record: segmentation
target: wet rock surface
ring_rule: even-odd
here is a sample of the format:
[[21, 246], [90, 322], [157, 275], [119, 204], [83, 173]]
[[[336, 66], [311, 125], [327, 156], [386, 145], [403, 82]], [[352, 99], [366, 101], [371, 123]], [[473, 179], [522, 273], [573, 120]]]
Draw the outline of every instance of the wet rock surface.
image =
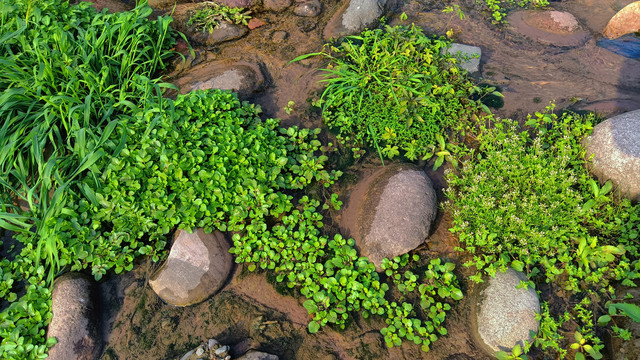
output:
[[182, 94], [199, 89], [214, 89], [231, 90], [238, 93], [239, 97], [246, 97], [259, 90], [260, 90], [265, 80], [259, 65], [244, 61], [214, 61], [201, 64], [190, 69], [172, 82], [180, 89]]
[[59, 360], [67, 360], [71, 359], [86, 360], [98, 359], [102, 350], [102, 341], [96, 317], [96, 307], [94, 301], [95, 284], [91, 278], [79, 273], [68, 273], [55, 280], [52, 295], [52, 309], [53, 317], [47, 331], [47, 336], [56, 338], [58, 343], [50, 349], [48, 359]]
[[206, 233], [201, 229], [197, 229], [193, 234], [183, 230], [177, 230], [167, 261], [149, 278], [149, 284], [159, 297], [169, 304], [177, 306], [186, 306], [195, 304], [207, 299], [218, 291], [226, 281], [231, 271], [233, 260], [228, 251], [230, 247], [223, 234], [217, 231], [213, 233]]
[[463, 45], [465, 44], [452, 43], [450, 47], [445, 52], [454, 56], [458, 59], [460, 67], [466, 70], [470, 73], [480, 72], [480, 62], [482, 53], [481, 48], [475, 46]]
[[267, 11], [280, 12], [281, 12], [288, 8], [292, 4], [292, 0], [263, 0], [263, 6]]
[[640, 201], [640, 152], [640, 109], [610, 118], [595, 126], [592, 135], [585, 140], [587, 159], [591, 159], [590, 167], [593, 173], [603, 183], [610, 180], [621, 194], [636, 202]]
[[365, 29], [374, 25], [381, 17], [387, 0], [349, 0], [335, 13], [324, 29], [324, 39], [337, 38], [343, 36], [355, 34]]
[[603, 33], [604, 36], [609, 39], [614, 39], [629, 33], [640, 31], [640, 0], [628, 5], [619, 11], [608, 23]]
[[510, 351], [517, 344], [523, 347], [525, 341], [531, 342], [530, 332], [538, 333], [539, 323], [535, 318], [540, 311], [539, 299], [535, 290], [531, 288], [521, 289], [516, 288], [522, 281], [526, 281], [526, 276], [510, 268], [506, 273], [497, 272], [494, 278], [490, 279], [486, 288], [481, 292], [477, 315], [477, 325], [479, 337], [489, 349], [491, 353], [498, 351]]
[[198, 30], [192, 25], [188, 25], [189, 18], [198, 10], [204, 7], [200, 4], [194, 4], [190, 3], [177, 5], [173, 11], [173, 15], [174, 22], [172, 25], [175, 29], [185, 34], [189, 40], [194, 44], [191, 45], [210, 47], [221, 43], [235, 40], [244, 37], [249, 31], [248, 26], [232, 24], [224, 20], [210, 32], [202, 29]]
[[576, 18], [571, 14], [567, 12], [555, 11], [543, 11], [526, 10], [514, 12], [508, 16], [508, 21], [514, 31], [527, 37], [544, 44], [559, 46], [582, 46], [589, 38], [589, 34], [581, 28]]
[[295, 15], [302, 17], [316, 17], [321, 13], [322, 9], [322, 5], [319, 0], [306, 0], [308, 1], [301, 2], [296, 4], [293, 11]]
[[383, 258], [391, 258], [407, 253], [425, 242], [437, 212], [437, 200], [431, 181], [422, 170], [409, 164], [393, 164], [385, 167], [374, 175], [372, 179], [365, 179], [361, 185], [367, 189], [361, 199], [349, 199], [349, 206], [352, 210], [357, 212], [356, 223], [344, 225], [349, 229], [362, 255], [367, 257], [379, 268]]

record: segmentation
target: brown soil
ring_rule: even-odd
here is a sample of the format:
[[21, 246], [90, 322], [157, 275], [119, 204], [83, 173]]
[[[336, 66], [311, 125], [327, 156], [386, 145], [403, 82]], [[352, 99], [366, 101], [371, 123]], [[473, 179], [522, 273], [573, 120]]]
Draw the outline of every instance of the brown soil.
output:
[[[219, 293], [203, 303], [185, 308], [178, 308], [163, 304], [147, 284], [148, 263], [143, 262], [130, 273], [112, 278], [102, 284], [106, 344], [103, 359], [169, 359], [177, 357], [211, 337], [233, 346], [232, 354], [237, 356], [252, 348], [276, 354], [282, 359], [489, 359], [476, 344], [474, 337], [473, 310], [475, 298], [468, 296], [455, 305], [446, 322], [449, 334], [434, 343], [429, 353], [423, 353], [416, 345], [406, 344], [399, 348], [387, 349], [378, 330], [385, 325], [380, 319], [365, 320], [357, 315], [346, 330], [338, 331], [327, 327], [312, 336], [305, 330], [309, 318], [300, 298], [281, 294], [267, 281], [265, 274], [246, 274], [238, 268], [229, 284]], [[410, 1], [398, 1], [397, 12], [388, 16], [392, 24], [400, 23], [398, 14], [404, 12], [410, 16], [405, 23], [421, 25], [427, 32], [442, 34], [450, 28], [454, 29], [459, 42], [482, 47], [482, 81], [503, 87], [505, 106], [495, 111], [501, 116], [522, 119], [555, 100], [558, 108], [595, 109], [607, 115], [640, 108], [640, 61], [623, 58], [598, 47], [595, 43], [609, 18], [632, 0], [577, 0], [552, 3], [553, 9], [571, 12], [592, 37], [584, 46], [568, 49], [537, 43], [505, 28], [493, 26], [486, 16], [463, 6], [467, 18], [463, 20], [440, 12], [444, 6], [440, 1]], [[250, 99], [262, 106], [265, 116], [282, 118], [284, 126], [322, 127], [321, 118], [311, 111], [309, 100], [321, 92], [321, 72], [316, 70], [323, 65], [323, 58], [313, 58], [288, 65], [296, 56], [321, 50], [323, 27], [341, 3], [337, 0], [323, 1], [323, 12], [319, 18], [299, 18], [288, 11], [281, 14], [257, 13], [253, 15], [266, 23], [239, 40], [206, 50], [208, 60], [234, 59], [250, 61], [257, 58], [265, 65], [267, 89]], [[440, 212], [429, 242], [415, 251], [424, 259], [443, 257], [457, 264], [456, 270], [465, 293], [474, 293], [476, 285], [466, 280], [471, 271], [461, 265], [466, 260], [453, 250], [458, 244], [456, 237], [447, 230], [452, 226], [450, 214]], [[348, 168], [335, 190], [346, 204], [356, 179], [370, 175], [379, 165], [374, 154]], [[434, 172], [426, 168], [438, 190], [439, 200], [443, 201], [442, 188], [447, 187], [441, 170]], [[282, 43], [274, 43], [271, 39], [275, 31], [285, 31], [290, 35]], [[295, 102], [294, 112], [287, 114], [284, 108], [290, 100]], [[340, 214], [335, 213], [326, 223], [338, 223]], [[474, 0], [463, 0], [463, 5], [472, 6]]]

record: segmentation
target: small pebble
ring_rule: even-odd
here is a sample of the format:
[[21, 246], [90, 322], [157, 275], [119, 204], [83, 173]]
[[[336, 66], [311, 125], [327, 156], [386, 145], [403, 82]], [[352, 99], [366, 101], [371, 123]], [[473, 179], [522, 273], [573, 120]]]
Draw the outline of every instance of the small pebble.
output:
[[229, 347], [225, 345], [221, 347], [216, 350], [215, 351], [215, 355], [221, 357], [222, 357], [226, 356], [229, 349]]
[[298, 16], [305, 17], [314, 17], [320, 15], [322, 4], [317, 0], [309, 0], [311, 1], [304, 2], [297, 5], [294, 9], [294, 14]]
[[283, 42], [288, 38], [289, 34], [285, 31], [275, 31], [272, 36], [272, 40], [273, 42], [278, 44]]
[[253, 18], [249, 20], [248, 24], [248, 28], [251, 30], [253, 30], [259, 27], [266, 25], [266, 23], [262, 20], [257, 18]]
[[219, 343], [215, 338], [214, 340], [213, 338], [208, 340], [208, 348], [211, 349], [215, 347], [217, 349], [219, 347]]
[[197, 348], [196, 352], [195, 352], [197, 356], [200, 356], [204, 354], [204, 350], [202, 346], [201, 346]]

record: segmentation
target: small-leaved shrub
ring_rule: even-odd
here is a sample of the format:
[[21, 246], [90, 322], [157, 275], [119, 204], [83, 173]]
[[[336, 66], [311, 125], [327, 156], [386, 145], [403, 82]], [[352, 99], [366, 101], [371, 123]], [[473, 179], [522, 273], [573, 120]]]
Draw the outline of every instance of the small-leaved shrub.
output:
[[[484, 274], [492, 275], [509, 267], [526, 272], [531, 280], [549, 283], [581, 300], [558, 318], [544, 307], [540, 331], [533, 342], [544, 350], [553, 350], [562, 358], [570, 345], [578, 352], [575, 359], [589, 355], [596, 359], [600, 357], [601, 341], [596, 335], [596, 326], [606, 326], [607, 320], [595, 325], [594, 320], [603, 314], [602, 304], [616, 299], [614, 286], [619, 283], [633, 288], [640, 273], [638, 238], [640, 233], [640, 205], [632, 205], [629, 200], [617, 198], [610, 182], [600, 185], [590, 175], [586, 166], [585, 151], [581, 142], [591, 132], [595, 119], [593, 115], [577, 115], [568, 113], [558, 116], [552, 113], [553, 105], [546, 112], [528, 116], [525, 130], [512, 120], [498, 119], [480, 126], [477, 134], [478, 148], [469, 150], [465, 155], [461, 168], [447, 173], [449, 206], [453, 213], [453, 226], [450, 230], [459, 235], [462, 249], [473, 257], [464, 265], [478, 270], [472, 279], [479, 282]], [[562, 324], [569, 321], [577, 325], [576, 342], [571, 345], [559, 331]], [[640, 312], [630, 304], [620, 303], [629, 310], [640, 319]], [[622, 331], [609, 328], [614, 332], [625, 335]]]

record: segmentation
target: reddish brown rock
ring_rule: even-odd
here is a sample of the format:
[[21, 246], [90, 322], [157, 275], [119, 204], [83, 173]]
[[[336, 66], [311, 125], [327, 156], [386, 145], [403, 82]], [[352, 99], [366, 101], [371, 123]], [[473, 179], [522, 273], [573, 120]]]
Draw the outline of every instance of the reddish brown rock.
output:
[[266, 25], [266, 24], [263, 20], [256, 18], [252, 18], [248, 23], [248, 28], [251, 30], [253, 30], [259, 27]]
[[604, 36], [610, 39], [614, 39], [629, 33], [640, 31], [640, 1], [637, 1], [628, 5], [618, 12], [608, 23], [603, 33]]
[[269, 11], [278, 12], [282, 12], [292, 4], [292, 0], [264, 0], [263, 2], [263, 6], [265, 10]]
[[567, 47], [579, 46], [584, 45], [589, 38], [588, 32], [584, 31], [574, 16], [571, 13], [556, 11], [522, 10], [524, 11], [517, 11], [509, 15], [508, 20], [512, 30], [540, 43], [551, 45]]
[[206, 233], [201, 229], [197, 229], [193, 234], [183, 230], [178, 230], [175, 235], [175, 239], [167, 259], [163, 265], [150, 277], [149, 284], [159, 297], [169, 304], [177, 306], [186, 306], [196, 304], [205, 300], [214, 294], [224, 285], [231, 271], [233, 260], [229, 250], [230, 246], [222, 233], [217, 231], [213, 233]]

